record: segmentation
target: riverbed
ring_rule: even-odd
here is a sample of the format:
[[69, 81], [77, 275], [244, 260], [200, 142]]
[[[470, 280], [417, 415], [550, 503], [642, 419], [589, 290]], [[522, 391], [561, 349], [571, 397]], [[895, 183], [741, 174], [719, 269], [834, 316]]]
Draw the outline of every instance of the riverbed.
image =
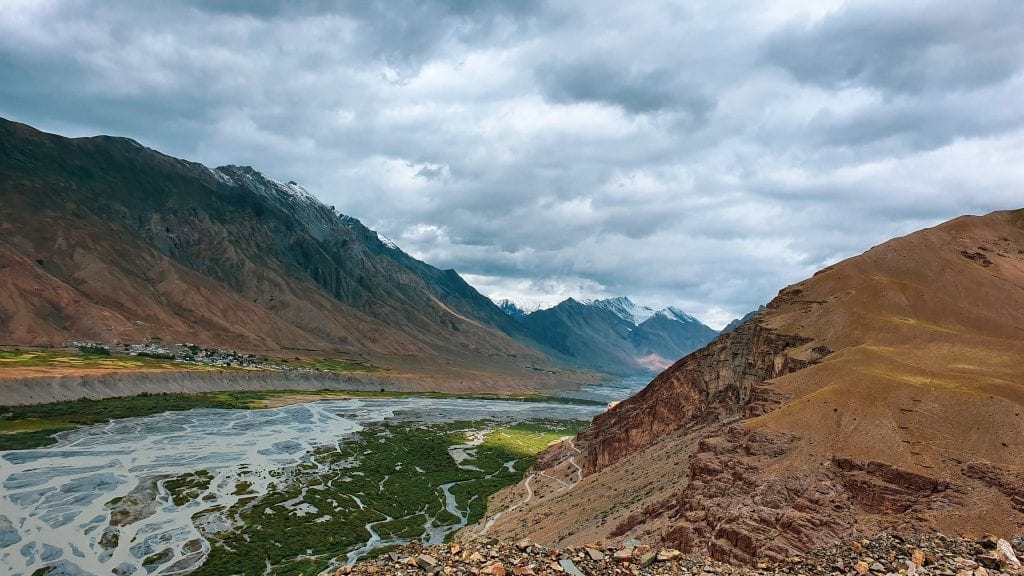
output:
[[[206, 536], [218, 526], [196, 526], [195, 517], [217, 522], [217, 511], [230, 509], [242, 499], [263, 496], [299, 465], [311, 465], [315, 450], [338, 445], [370, 425], [397, 423], [426, 425], [466, 420], [513, 423], [534, 420], [588, 420], [604, 408], [597, 405], [458, 399], [411, 398], [335, 400], [257, 410], [225, 410], [201, 409], [118, 420], [63, 433], [55, 445], [41, 449], [0, 452], [0, 572], [27, 575], [49, 567], [51, 575], [102, 574], [186, 574], [202, 563], [210, 548]], [[200, 497], [178, 506], [165, 483], [196, 470], [210, 475]], [[466, 513], [448, 500], [452, 516], [424, 526], [424, 535], [445, 536], [466, 522]], [[635, 391], [636, 381], [619, 386], [603, 386], [589, 397], [611, 400]], [[370, 537], [350, 558], [391, 542], [368, 527]], [[140, 515], [142, 520], [126, 522], [123, 516], [115, 519], [117, 539], [111, 537], [112, 510], [124, 515]], [[316, 511], [303, 509], [300, 501], [294, 503], [294, 514], [310, 513], [310, 522], [316, 521]], [[125, 506], [123, 502], [138, 502], [137, 507]], [[443, 497], [452, 498], [447, 485]]]

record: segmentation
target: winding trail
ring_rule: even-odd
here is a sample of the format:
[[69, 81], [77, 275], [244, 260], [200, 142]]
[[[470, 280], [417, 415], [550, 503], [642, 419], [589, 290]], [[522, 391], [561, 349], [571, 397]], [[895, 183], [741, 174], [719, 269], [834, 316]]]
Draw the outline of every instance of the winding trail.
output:
[[490, 517], [480, 532], [481, 535], [485, 534], [502, 515], [529, 503], [533, 499], [534, 494], [529, 482], [535, 478], [536, 474], [532, 474], [527, 477], [524, 483], [527, 493], [527, 497], [522, 501], [503, 511], [497, 513]]
[[[571, 456], [568, 460], [570, 464], [576, 468], [577, 472], [577, 478], [570, 488], [574, 486], [579, 483], [582, 479], [582, 468], [577, 464], [575, 460], [575, 456]], [[577, 455], [583, 453], [575, 446], [574, 442], [570, 439], [568, 443], [571, 449], [575, 451]]]
[[576, 470], [576, 479], [570, 483], [564, 481], [549, 475], [543, 471], [530, 475], [526, 478], [524, 483], [527, 493], [526, 498], [520, 502], [502, 511], [496, 513], [488, 519], [480, 531], [480, 535], [484, 535], [496, 522], [502, 515], [513, 511], [527, 504], [533, 499], [534, 493], [530, 483], [534, 479], [539, 476], [555, 481], [560, 485], [555, 493], [572, 490], [582, 479], [582, 468], [575, 460], [576, 455], [583, 454], [575, 445], [572, 439], [567, 440], [569, 446], [576, 454], [568, 458], [568, 463], [572, 465]]

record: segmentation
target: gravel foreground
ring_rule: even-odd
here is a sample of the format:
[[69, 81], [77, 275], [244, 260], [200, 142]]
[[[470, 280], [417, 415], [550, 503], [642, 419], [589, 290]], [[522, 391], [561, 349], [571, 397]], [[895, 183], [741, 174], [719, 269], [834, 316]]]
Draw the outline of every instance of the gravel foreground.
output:
[[747, 567], [734, 566], [664, 548], [656, 550], [632, 540], [614, 548], [596, 546], [550, 549], [524, 540], [512, 544], [483, 539], [430, 547], [413, 544], [380, 557], [336, 570], [333, 575], [420, 575], [424, 574], [512, 576], [671, 575], [725, 575], [742, 576], [765, 575], [850, 575], [883, 576], [894, 574], [912, 576], [988, 576], [1024, 574], [1018, 559], [1024, 555], [1024, 535], [1008, 541], [988, 536], [975, 540], [934, 536], [907, 538], [894, 534], [883, 534], [872, 538], [853, 541], [789, 558], [783, 562]]

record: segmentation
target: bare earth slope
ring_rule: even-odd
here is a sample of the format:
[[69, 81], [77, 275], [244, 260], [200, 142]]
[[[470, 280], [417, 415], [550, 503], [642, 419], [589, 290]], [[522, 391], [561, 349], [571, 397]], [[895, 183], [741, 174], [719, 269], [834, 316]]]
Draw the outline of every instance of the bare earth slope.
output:
[[[526, 534], [541, 542], [564, 545], [633, 537], [738, 562], [777, 558], [885, 528], [1009, 536], [1024, 533], [1024, 210], [957, 219], [880, 245], [785, 289], [754, 319], [676, 363], [636, 396], [597, 417], [572, 446], [557, 446], [537, 462], [550, 476], [568, 478], [571, 455], [582, 463], [586, 477], [570, 489], [535, 475], [531, 502], [499, 517], [487, 533], [515, 537]], [[491, 512], [526, 497], [523, 485], [494, 499]]]
[[251, 351], [293, 350], [296, 354], [357, 353], [407, 363], [409, 359], [466, 376], [491, 372], [524, 381], [553, 366], [514, 322], [452, 270], [439, 270], [412, 258], [355, 220], [319, 202], [294, 183], [275, 182], [249, 167], [227, 166], [214, 169], [164, 155], [128, 139], [107, 137], [68, 139], [0, 118], [0, 345], [59, 346], [70, 340], [137, 343], [156, 335], [169, 342], [186, 342]]

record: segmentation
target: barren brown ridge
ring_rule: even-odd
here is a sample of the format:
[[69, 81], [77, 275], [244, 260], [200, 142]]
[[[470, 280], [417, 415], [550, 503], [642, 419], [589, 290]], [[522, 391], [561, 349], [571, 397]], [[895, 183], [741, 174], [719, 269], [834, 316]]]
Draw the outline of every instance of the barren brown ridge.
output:
[[[568, 445], [556, 447], [537, 462], [551, 476], [566, 475], [571, 455], [583, 465], [585, 477], [569, 490], [536, 474], [531, 501], [499, 517], [487, 531], [488, 535], [531, 538], [550, 545], [576, 545], [633, 538], [738, 563], [782, 559], [792, 554], [887, 529], [921, 533], [1011, 536], [1024, 533], [1024, 209], [958, 219], [888, 242], [786, 288], [751, 321], [681, 360], [653, 380], [643, 392], [600, 415], [575, 442], [579, 455]], [[492, 514], [525, 495], [522, 485], [492, 500]]]

